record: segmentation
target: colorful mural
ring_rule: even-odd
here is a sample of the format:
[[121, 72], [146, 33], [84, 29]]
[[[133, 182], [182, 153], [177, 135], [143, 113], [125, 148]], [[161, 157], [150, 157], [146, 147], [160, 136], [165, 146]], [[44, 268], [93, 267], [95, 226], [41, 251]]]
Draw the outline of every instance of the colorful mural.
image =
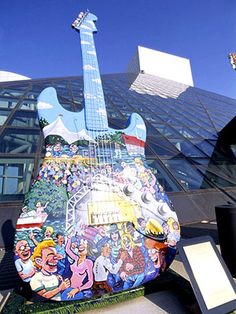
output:
[[72, 26], [80, 32], [84, 75], [84, 92], [85, 108], [80, 112], [68, 112], [59, 103], [55, 89], [50, 87], [43, 90], [38, 99], [38, 111], [40, 124], [45, 137], [46, 153], [38, 174], [27, 196], [16, 226], [15, 247], [15, 264], [20, 277], [33, 291], [36, 299], [67, 300], [86, 299], [106, 293], [116, 292], [136, 287], [155, 278], [167, 269], [175, 257], [176, 245], [180, 238], [180, 230], [177, 216], [165, 192], [146, 162], [144, 152], [146, 136], [146, 128], [142, 117], [137, 114], [132, 114], [128, 127], [123, 130], [109, 129], [105, 104], [93, 38], [96, 18], [93, 14], [88, 12], [80, 14]]

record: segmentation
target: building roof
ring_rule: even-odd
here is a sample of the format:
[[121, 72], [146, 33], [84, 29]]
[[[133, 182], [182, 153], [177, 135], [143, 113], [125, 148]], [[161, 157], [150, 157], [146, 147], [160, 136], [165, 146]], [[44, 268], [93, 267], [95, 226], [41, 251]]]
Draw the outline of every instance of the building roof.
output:
[[27, 80], [31, 78], [15, 73], [6, 71], [5, 71], [0, 71], [0, 82], [19, 81], [17, 80]]

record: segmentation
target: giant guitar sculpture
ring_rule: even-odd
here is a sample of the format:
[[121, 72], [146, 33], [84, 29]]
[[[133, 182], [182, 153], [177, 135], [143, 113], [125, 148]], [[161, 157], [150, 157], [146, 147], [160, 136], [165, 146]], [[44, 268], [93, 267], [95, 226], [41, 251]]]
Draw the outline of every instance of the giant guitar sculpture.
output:
[[93, 34], [96, 30], [95, 24], [96, 16], [88, 12], [82, 12], [71, 26], [80, 33], [83, 65], [84, 87], [84, 100], [85, 108], [80, 112], [68, 112], [59, 103], [55, 89], [51, 87], [44, 89], [39, 96], [37, 106], [40, 124], [45, 137], [46, 153], [38, 174], [26, 198], [23, 209], [16, 226], [15, 247], [15, 264], [18, 272], [25, 284], [30, 286], [37, 299], [70, 300], [86, 299], [109, 293], [116, 292], [136, 287], [155, 278], [169, 267], [175, 256], [177, 242], [180, 238], [179, 223], [175, 212], [162, 187], [146, 164], [144, 153], [146, 134], [146, 128], [142, 117], [135, 113], [132, 114], [127, 129], [116, 130], [109, 127], [100, 75], [93, 38]]

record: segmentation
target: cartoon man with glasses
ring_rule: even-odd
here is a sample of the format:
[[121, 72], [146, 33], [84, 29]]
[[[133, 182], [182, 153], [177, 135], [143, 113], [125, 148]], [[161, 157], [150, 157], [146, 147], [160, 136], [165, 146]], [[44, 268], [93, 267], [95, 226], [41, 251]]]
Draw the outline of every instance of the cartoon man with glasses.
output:
[[15, 253], [20, 257], [15, 261], [15, 265], [19, 275], [22, 279], [24, 282], [28, 282], [32, 279], [30, 278], [35, 274], [35, 270], [36, 271], [32, 261], [31, 262], [30, 255], [31, 257], [30, 247], [27, 241], [25, 240], [21, 240], [17, 242], [15, 248]]

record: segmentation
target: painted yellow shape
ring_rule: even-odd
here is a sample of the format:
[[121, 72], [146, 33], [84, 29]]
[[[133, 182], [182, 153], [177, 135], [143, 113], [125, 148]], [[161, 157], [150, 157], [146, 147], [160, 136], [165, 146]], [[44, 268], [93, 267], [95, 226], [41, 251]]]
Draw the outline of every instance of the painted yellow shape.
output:
[[92, 199], [88, 202], [89, 216], [89, 224], [105, 224], [110, 223], [125, 222], [130, 221], [136, 224], [137, 217], [141, 216], [140, 215], [140, 209], [138, 205], [134, 202], [123, 196], [113, 192], [103, 191], [94, 191], [92, 194]]

